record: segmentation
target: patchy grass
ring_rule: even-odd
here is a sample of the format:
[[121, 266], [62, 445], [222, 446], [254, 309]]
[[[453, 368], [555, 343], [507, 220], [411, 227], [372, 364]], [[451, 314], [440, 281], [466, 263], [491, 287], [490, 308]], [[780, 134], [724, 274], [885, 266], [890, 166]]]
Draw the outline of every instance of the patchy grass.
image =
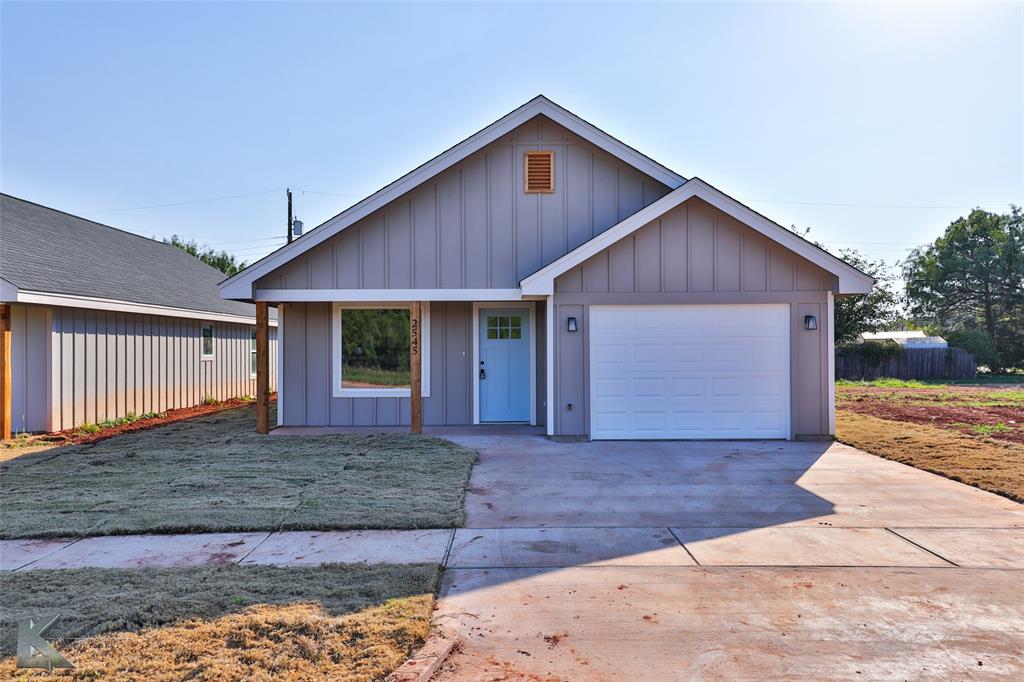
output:
[[854, 412], [897, 422], [908, 422], [952, 430], [968, 435], [984, 436], [1024, 445], [1024, 389], [992, 386], [961, 386], [947, 385], [925, 386], [884, 386], [855, 383], [845, 383], [838, 386], [836, 392], [837, 408], [842, 411]]
[[941, 427], [885, 419], [840, 409], [836, 417], [837, 436], [840, 441], [876, 455], [900, 462], [1002, 495], [1018, 502], [1024, 502], [1024, 447], [1011, 443], [1001, 442], [975, 434], [970, 435]]
[[[382, 680], [421, 645], [426, 636], [439, 572], [436, 565], [359, 565], [327, 564], [314, 568], [244, 567], [237, 566], [167, 569], [88, 569], [37, 571], [5, 575], [0, 594], [0, 677], [148, 680], [216, 679], [351, 680]], [[61, 617], [45, 634], [77, 668], [66, 675], [48, 675], [44, 672], [15, 671], [12, 657], [17, 619], [56, 613]]]
[[882, 378], [873, 380], [846, 380], [840, 379], [835, 382], [837, 387], [872, 387], [895, 388], [928, 388], [930, 384], [915, 380], [906, 380], [891, 378]]
[[881, 378], [873, 380], [848, 380], [842, 379], [836, 380], [836, 387], [866, 387], [911, 388], [925, 388], [949, 385], [953, 386], [986, 385], [1005, 385], [1024, 384], [1024, 372], [1014, 374], [992, 375], [979, 375], [973, 378], [957, 379], [909, 380], [890, 378]]
[[409, 434], [390, 434], [374, 436], [332, 435], [305, 437], [255, 435], [255, 408], [248, 406], [91, 443], [31, 453], [0, 463], [0, 490], [5, 506], [0, 517], [0, 538], [229, 531], [457, 527], [463, 523], [463, 501], [476, 452], [441, 439]]

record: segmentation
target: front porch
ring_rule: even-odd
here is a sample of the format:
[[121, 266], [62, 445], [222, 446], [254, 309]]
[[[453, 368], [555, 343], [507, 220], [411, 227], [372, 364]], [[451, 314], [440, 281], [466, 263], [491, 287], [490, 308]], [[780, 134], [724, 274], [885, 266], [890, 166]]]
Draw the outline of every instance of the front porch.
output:
[[[443, 438], [474, 436], [545, 436], [545, 430], [543, 426], [524, 424], [479, 424], [463, 426], [425, 426], [421, 429], [422, 434]], [[281, 426], [271, 430], [269, 435], [292, 436], [352, 435], [372, 435], [392, 433], [404, 433], [410, 430], [407, 426]]]
[[[403, 301], [394, 296], [367, 298], [346, 295], [345, 300], [297, 300], [312, 295], [307, 290], [282, 297], [290, 300], [258, 301], [258, 306], [278, 306], [278, 407], [276, 424], [270, 423], [269, 407], [259, 400], [258, 432], [278, 435], [369, 434], [413, 431], [437, 435], [542, 435], [546, 433], [550, 359], [545, 300], [478, 300], [468, 292], [449, 292], [444, 300]], [[257, 326], [257, 375], [269, 371], [268, 358], [262, 353], [264, 330]]]

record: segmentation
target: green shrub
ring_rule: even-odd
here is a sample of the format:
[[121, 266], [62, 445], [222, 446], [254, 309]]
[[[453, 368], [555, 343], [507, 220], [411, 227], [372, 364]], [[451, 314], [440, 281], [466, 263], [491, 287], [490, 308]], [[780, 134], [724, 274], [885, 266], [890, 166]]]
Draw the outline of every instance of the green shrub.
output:
[[877, 341], [868, 341], [861, 343], [846, 344], [840, 347], [840, 352], [847, 356], [858, 360], [871, 367], [878, 367], [887, 361], [899, 357], [903, 351], [902, 347], [894, 341], [886, 339]]
[[974, 355], [976, 361], [979, 366], [998, 367], [999, 364], [996, 343], [988, 333], [980, 329], [968, 329], [951, 332], [946, 337], [950, 346], [964, 349]]
[[204, 405], [215, 405], [221, 402], [212, 395], [208, 395], [203, 398], [202, 403]]

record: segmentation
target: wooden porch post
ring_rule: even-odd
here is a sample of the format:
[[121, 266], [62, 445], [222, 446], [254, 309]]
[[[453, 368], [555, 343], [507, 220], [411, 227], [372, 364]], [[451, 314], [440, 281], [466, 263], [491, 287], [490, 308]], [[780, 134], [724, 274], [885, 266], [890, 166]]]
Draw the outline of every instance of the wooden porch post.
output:
[[11, 309], [9, 304], [0, 304], [0, 441], [11, 439], [12, 418], [11, 413], [11, 382]]
[[257, 373], [257, 393], [256, 397], [257, 415], [256, 430], [258, 434], [269, 434], [269, 336], [268, 303], [263, 301], [256, 301], [256, 351]]
[[411, 417], [411, 433], [422, 433], [422, 388], [421, 384], [422, 374], [421, 333], [421, 302], [417, 301], [411, 304], [410, 309], [410, 375]]

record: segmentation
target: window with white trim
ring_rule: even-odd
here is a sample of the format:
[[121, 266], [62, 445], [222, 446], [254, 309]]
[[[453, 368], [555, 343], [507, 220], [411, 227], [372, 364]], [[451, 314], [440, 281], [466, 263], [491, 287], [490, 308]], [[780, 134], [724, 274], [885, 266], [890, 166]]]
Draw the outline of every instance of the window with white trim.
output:
[[201, 333], [201, 357], [204, 359], [212, 359], [214, 356], [214, 327], [212, 323], [202, 324]]
[[[334, 397], [402, 397], [410, 395], [410, 313], [407, 304], [336, 304], [333, 309], [332, 332], [332, 393]], [[422, 368], [421, 388], [423, 397], [429, 397], [429, 306], [424, 303], [422, 315], [422, 337], [421, 344]]]
[[249, 352], [250, 360], [250, 376], [254, 378], [257, 374], [257, 333], [255, 329], [250, 329], [250, 336]]

